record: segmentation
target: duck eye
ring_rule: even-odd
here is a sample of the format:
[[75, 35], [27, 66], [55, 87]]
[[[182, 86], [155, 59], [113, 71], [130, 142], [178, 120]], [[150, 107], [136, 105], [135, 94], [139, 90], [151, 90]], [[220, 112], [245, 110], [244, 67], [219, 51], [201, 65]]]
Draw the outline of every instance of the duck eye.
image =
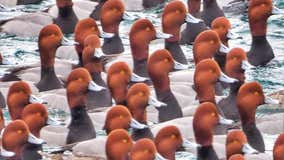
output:
[[210, 73], [214, 73], [214, 70], [212, 69], [209, 70]]
[[50, 37], [55, 37], [56, 35], [55, 34], [51, 34]]
[[127, 143], [129, 141], [127, 139], [123, 139], [122, 142], [123, 143]]
[[123, 115], [120, 115], [119, 118], [122, 119], [124, 118]]
[[145, 30], [149, 32], [150, 31], [151, 31], [150, 27], [146, 27]]
[[214, 40], [210, 40], [210, 44], [214, 44], [215, 43]]
[[171, 139], [176, 139], [178, 137], [174, 134], [172, 134], [171, 137]]
[[182, 12], [179, 10], [174, 11], [177, 13], [175, 14], [180, 14]]
[[167, 58], [165, 58], [164, 61], [165, 62], [167, 62], [165, 63], [169, 62], [169, 59]]
[[213, 112], [212, 114], [211, 112], [211, 116], [214, 117], [216, 116], [216, 113]]
[[96, 29], [94, 26], [90, 29], [93, 31], [97, 30]]
[[262, 6], [260, 7], [266, 7], [266, 4], [264, 3], [260, 5]]
[[78, 81], [81, 82], [84, 80], [81, 78], [79, 78]]
[[24, 132], [21, 130], [17, 130], [17, 134], [22, 134]]
[[126, 72], [123, 70], [122, 71], [121, 69], [120, 74], [125, 75]]
[[143, 92], [139, 92], [138, 94], [141, 98], [142, 96], [143, 98], [144, 94]]
[[151, 152], [147, 149], [145, 149], [144, 152], [146, 154]]
[[233, 57], [233, 60], [238, 60], [238, 58], [237, 57]]
[[36, 113], [37, 116], [41, 116], [41, 113], [39, 112]]
[[254, 94], [255, 96], [259, 96], [259, 92], [255, 91]]

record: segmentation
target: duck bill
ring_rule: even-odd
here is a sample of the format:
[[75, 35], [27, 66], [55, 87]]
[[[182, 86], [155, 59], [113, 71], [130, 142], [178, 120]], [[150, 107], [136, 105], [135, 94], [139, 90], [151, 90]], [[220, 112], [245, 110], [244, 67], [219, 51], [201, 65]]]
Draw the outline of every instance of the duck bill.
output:
[[15, 152], [5, 150], [2, 146], [1, 151], [1, 156], [4, 157], [14, 157], [16, 155]]
[[242, 152], [245, 154], [255, 154], [260, 153], [258, 151], [253, 148], [248, 144], [244, 144], [242, 148]]
[[221, 44], [219, 50], [220, 52], [225, 53], [229, 53], [230, 51], [230, 50], [227, 46], [222, 43]]
[[190, 14], [188, 12], [186, 15], [185, 22], [190, 23], [194, 23], [194, 24], [202, 22], [202, 20], [197, 18], [196, 18]]
[[133, 21], [139, 18], [136, 17], [131, 15], [127, 12], [124, 12], [122, 19], [124, 20]]
[[238, 82], [238, 80], [234, 78], [232, 78], [228, 76], [222, 72], [221, 73], [221, 74], [219, 78], [219, 81], [227, 83], [233, 83]]
[[227, 37], [229, 39], [241, 39], [243, 38], [239, 35], [235, 33], [231, 30], [228, 30]]
[[272, 15], [279, 15], [284, 14], [284, 11], [283, 11], [275, 6], [273, 6], [272, 13]]
[[184, 138], [183, 137], [183, 141], [182, 145], [184, 148], [191, 149], [196, 149], [201, 146], [201, 145], [191, 142]]
[[47, 143], [43, 140], [41, 139], [40, 139], [33, 135], [34, 134], [29, 133], [28, 140], [29, 143], [39, 145]]
[[143, 77], [140, 76], [134, 73], [132, 73], [131, 78], [131, 82], [144, 82], [148, 80], [149, 80], [149, 78]]
[[49, 117], [47, 120], [46, 124], [49, 125], [57, 126], [64, 125], [66, 124], [63, 122], [61, 122]]
[[158, 31], [156, 33], [156, 39], [167, 39], [173, 37], [173, 35], [165, 33]]
[[132, 118], [130, 124], [130, 126], [131, 128], [140, 130], [143, 129], [148, 128], [148, 126], [144, 124], [142, 124], [136, 120]]
[[90, 81], [88, 86], [88, 90], [91, 91], [97, 92], [100, 91], [107, 89], [106, 88], [97, 84], [93, 81]]
[[97, 58], [101, 58], [105, 56], [105, 55], [102, 50], [101, 48], [95, 48], [94, 57]]
[[155, 155], [155, 160], [169, 160], [165, 158], [161, 155], [162, 154], [157, 153]]
[[77, 45], [80, 43], [73, 41], [72, 41], [68, 39], [65, 37], [63, 37], [61, 43], [62, 46], [70, 46]]
[[174, 60], [174, 69], [177, 70], [184, 70], [189, 69], [189, 65], [180, 63]]
[[40, 98], [38, 98], [38, 97], [34, 95], [30, 95], [29, 100], [29, 101], [31, 104], [38, 103], [43, 104], [47, 104], [47, 102], [46, 102]]
[[265, 96], [265, 101], [264, 99], [265, 103], [266, 104], [279, 105], [280, 103], [280, 101], [272, 98], [268, 96]]
[[116, 35], [114, 33], [110, 33], [102, 31], [100, 34], [100, 38], [104, 38], [109, 39], [107, 38], [112, 38]]
[[244, 70], [248, 70], [253, 68], [255, 67], [251, 65], [247, 60], [243, 60], [241, 66], [242, 69]]
[[158, 100], [152, 96], [150, 96], [148, 102], [149, 105], [159, 108], [162, 107], [166, 107], [167, 105], [167, 104], [162, 102]]
[[231, 125], [234, 124], [234, 121], [229, 119], [224, 118], [223, 116], [219, 115], [219, 124], [227, 125]]

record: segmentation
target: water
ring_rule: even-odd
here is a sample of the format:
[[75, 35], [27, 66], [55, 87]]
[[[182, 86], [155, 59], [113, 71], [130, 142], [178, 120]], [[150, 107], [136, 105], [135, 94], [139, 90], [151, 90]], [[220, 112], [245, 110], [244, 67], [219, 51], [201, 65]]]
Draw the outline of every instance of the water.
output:
[[[284, 16], [271, 16], [268, 22], [268, 39], [274, 50], [275, 57], [266, 67], [258, 67], [250, 70], [246, 73], [247, 81], [257, 81], [261, 83], [266, 93], [270, 93], [284, 89], [284, 66], [284, 53]], [[31, 63], [39, 61], [39, 56], [37, 50], [37, 37], [32, 37], [24, 38], [15, 36], [7, 35], [3, 33], [0, 33], [0, 51], [9, 64], [22, 64]], [[243, 39], [230, 41], [230, 47], [241, 47], [248, 51], [251, 43], [251, 38], [248, 25], [248, 20], [246, 15], [228, 15], [227, 16], [231, 22], [233, 29], [233, 31], [241, 35]], [[12, 13], [1, 13], [0, 20], [10, 18], [16, 15], [20, 15], [26, 12], [30, 12], [44, 10], [55, 3], [55, 0], [48, 0], [36, 5], [19, 6], [14, 8], [16, 11]], [[155, 26], [160, 26], [160, 14], [162, 10], [161, 8], [156, 8], [142, 13], [140, 12], [131, 12], [131, 14], [150, 19]], [[128, 37], [128, 33], [131, 26], [131, 22], [123, 22], [120, 27], [122, 40], [125, 45], [126, 53], [130, 53]], [[264, 135], [265, 142], [268, 150], [272, 150], [276, 135]], [[196, 159], [193, 155], [184, 152], [180, 152], [176, 154], [178, 160], [187, 159]], [[183, 48], [189, 61], [193, 62], [192, 51], [192, 46], [184, 45]], [[65, 114], [59, 111], [50, 110], [51, 115], [59, 119], [64, 118]], [[154, 42], [150, 48], [150, 52], [163, 47], [163, 45]], [[280, 8], [284, 9], [284, 1], [280, 0], [275, 0], [275, 4]], [[8, 114], [5, 110], [5, 117], [8, 121]], [[101, 131], [97, 135], [105, 135]], [[195, 66], [191, 63], [191, 70]], [[72, 35], [67, 36], [72, 38]]]

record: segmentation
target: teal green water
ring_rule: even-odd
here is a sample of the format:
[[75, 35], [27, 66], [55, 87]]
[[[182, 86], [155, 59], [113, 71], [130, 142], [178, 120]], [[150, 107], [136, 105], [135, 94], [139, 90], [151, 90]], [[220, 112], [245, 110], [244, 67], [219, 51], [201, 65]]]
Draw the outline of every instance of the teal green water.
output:
[[[257, 81], [261, 83], [266, 93], [271, 93], [279, 90], [284, 89], [284, 66], [284, 15], [280, 16], [272, 16], [268, 22], [268, 38], [274, 50], [275, 57], [266, 67], [258, 67], [250, 70], [246, 73], [247, 81]], [[37, 52], [37, 37], [22, 38], [22, 37], [13, 36], [0, 33], [0, 51], [7, 60], [12, 64], [22, 64], [36, 62], [40, 60]], [[239, 40], [234, 40], [230, 42], [230, 47], [241, 47], [248, 51], [251, 43], [251, 38], [248, 25], [248, 20], [246, 15], [231, 15], [227, 15], [233, 26], [233, 30], [244, 38]], [[32, 12], [47, 9], [51, 5], [55, 4], [55, 0], [48, 0], [36, 5], [19, 6], [15, 8], [17, 11], [11, 14], [5, 14], [1, 13], [0, 20], [22, 14], [24, 12]], [[142, 13], [138, 12], [132, 12], [131, 14], [137, 15], [141, 17], [146, 17], [151, 20], [158, 27], [160, 23], [160, 18], [157, 16], [163, 11], [159, 8], [156, 8]], [[127, 34], [132, 24], [128, 22], [123, 22], [120, 28], [123, 41], [126, 47], [126, 52], [129, 52], [129, 43], [127, 38]], [[276, 136], [270, 135], [264, 135], [267, 148], [267, 150], [271, 150]], [[192, 52], [192, 46], [182, 46], [190, 62], [193, 61]], [[196, 159], [191, 154], [181, 152], [177, 154], [178, 159]], [[52, 115], [58, 118], [64, 117], [64, 114], [57, 111], [51, 110]], [[284, 0], [275, 0], [275, 4], [280, 8], [284, 9]], [[163, 45], [153, 44], [149, 50], [153, 51], [164, 46]], [[8, 118], [7, 112], [5, 112], [5, 117]], [[191, 66], [193, 70], [193, 64]]]

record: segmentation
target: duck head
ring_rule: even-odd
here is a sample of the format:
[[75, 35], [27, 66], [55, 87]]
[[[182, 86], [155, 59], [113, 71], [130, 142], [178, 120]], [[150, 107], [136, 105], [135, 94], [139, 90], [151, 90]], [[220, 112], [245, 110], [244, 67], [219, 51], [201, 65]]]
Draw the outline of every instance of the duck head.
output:
[[229, 76], [233, 78], [237, 79], [241, 82], [244, 82], [245, 80], [245, 71], [251, 68], [251, 66], [247, 60], [247, 55], [245, 51], [243, 49], [239, 48], [232, 48], [228, 54], [227, 54], [226, 58], [225, 73]]
[[9, 89], [7, 97], [7, 103], [9, 110], [10, 115], [12, 120], [20, 119], [21, 118], [21, 114], [25, 106], [31, 103], [47, 103], [33, 95], [29, 86], [26, 82], [22, 81], [19, 81], [12, 84]]
[[8, 124], [6, 128], [2, 132], [2, 145], [1, 154], [3, 157], [15, 159], [21, 159], [21, 155], [25, 144], [29, 143], [37, 145], [40, 145], [45, 143], [44, 141], [35, 137], [30, 131], [27, 125], [24, 121], [20, 120], [15, 120]]
[[172, 1], [165, 6], [162, 16], [162, 24], [163, 32], [173, 35], [173, 36], [167, 39], [166, 40], [166, 41], [171, 42], [178, 42], [180, 39], [180, 31], [181, 25], [187, 22], [192, 23], [198, 23], [202, 20], [200, 20], [194, 17], [188, 13], [186, 7], [182, 1]]
[[257, 82], [249, 82], [251, 83], [246, 83], [241, 86], [238, 92], [237, 99], [237, 104], [242, 123], [243, 125], [250, 124], [254, 124], [255, 122], [255, 116], [257, 107], [264, 104], [279, 104], [279, 102], [278, 100], [274, 100], [264, 95], [264, 93], [261, 85]]
[[36, 103], [34, 104], [30, 104], [26, 106], [23, 110], [22, 115], [22, 120], [25, 121], [25, 122], [29, 128], [29, 129], [34, 136], [39, 137], [40, 131], [42, 127], [46, 126], [48, 118], [48, 113], [46, 109], [42, 104]]
[[167, 105], [159, 101], [152, 96], [150, 94], [149, 86], [144, 83], [136, 83], [129, 88], [127, 95], [127, 106], [129, 109], [134, 119], [140, 122], [141, 123], [147, 124], [147, 116], [146, 107], [149, 105], [155, 107], [162, 107]]
[[84, 68], [86, 68], [92, 76], [93, 73], [101, 73], [103, 69], [102, 63], [101, 60], [101, 56], [102, 54], [100, 40], [98, 36], [94, 34], [87, 36], [84, 42], [84, 49], [82, 53], [82, 59]]
[[217, 108], [215, 104], [210, 102], [205, 102], [201, 104], [200, 104], [197, 109], [194, 115], [193, 122], [193, 126], [195, 138], [196, 142], [202, 146], [205, 147], [211, 146], [213, 141], [214, 128], [218, 125], [216, 124], [232, 124], [233, 122], [234, 121], [224, 119], [224, 118], [220, 116], [217, 110]]
[[231, 28], [231, 24], [229, 20], [225, 17], [219, 17], [217, 18], [213, 21], [211, 25], [211, 29], [217, 32], [219, 36], [221, 41], [224, 45], [228, 46], [228, 40], [230, 39], [234, 39], [241, 38], [238, 35], [233, 32], [232, 32]]
[[258, 153], [258, 151], [257, 151], [251, 147], [248, 143], [247, 138], [244, 132], [240, 130], [233, 130], [228, 133], [226, 141], [226, 155], [228, 160], [232, 155], [239, 154], [251, 154]]
[[98, 85], [93, 81], [88, 71], [84, 68], [76, 68], [78, 69], [74, 69], [69, 75], [67, 81], [67, 89], [66, 87], [67, 93], [67, 98], [69, 105], [71, 109], [75, 107], [84, 106], [85, 106], [86, 102], [85, 103], [86, 98], [86, 94], [90, 91], [95, 91], [93, 92], [104, 90], [105, 88]]
[[62, 8], [71, 6], [72, 8], [73, 4], [72, 0], [56, 0], [56, 4], [58, 8]]
[[131, 138], [127, 132], [123, 129], [117, 129], [113, 131], [108, 135], [106, 143], [106, 153], [107, 159], [126, 159], [128, 158], [128, 154], [130, 151], [133, 145], [133, 142]]
[[156, 160], [154, 159], [161, 160], [166, 160], [165, 158], [160, 155], [157, 151], [156, 147], [153, 141], [149, 139], [145, 138], [138, 140], [134, 145], [131, 150], [130, 155], [130, 159], [133, 160]]
[[267, 20], [271, 15], [276, 14], [284, 14], [279, 9], [274, 6], [273, 5], [273, 1], [271, 0], [250, 0], [248, 6], [249, 6], [248, 10], [249, 22], [252, 36], [262, 36], [266, 35], [267, 27]]
[[129, 111], [126, 107], [121, 105], [117, 105], [117, 106], [112, 107], [108, 112], [106, 117], [104, 129], [106, 130], [107, 134], [116, 129], [123, 129], [128, 130], [129, 128], [138, 129], [142, 129], [147, 128], [147, 126], [140, 123], [133, 119], [130, 112]]
[[107, 33], [111, 33], [118, 34], [119, 30], [119, 25], [121, 21], [126, 20], [134, 20], [134, 17], [132, 17], [125, 11], [125, 7], [122, 1], [120, 0], [109, 0], [107, 1], [106, 1], [101, 9], [101, 22], [103, 31]]
[[224, 53], [228, 53], [229, 51], [229, 50], [225, 45], [221, 43], [221, 41], [217, 32], [212, 30], [206, 30], [202, 32], [196, 37], [196, 38], [193, 45], [193, 52], [195, 64], [199, 63], [201, 60], [209, 58], [213, 58], [214, 55], [219, 51]]
[[205, 59], [201, 61], [196, 65], [194, 76], [194, 84], [195, 90], [197, 93], [197, 99], [198, 99], [200, 103], [205, 102], [210, 102], [215, 103], [215, 85], [217, 81], [221, 81], [227, 83], [231, 83], [238, 82], [238, 80], [233, 78], [228, 77], [228, 76], [223, 73], [222, 72], [216, 61], [215, 61], [211, 59]]
[[130, 45], [132, 53], [133, 59], [136, 60], [143, 60], [148, 59], [149, 45], [152, 40], [159, 39], [165, 39], [170, 37], [171, 35], [166, 34], [156, 31], [156, 30], [153, 25], [152, 22], [146, 19], [139, 19], [132, 25], [129, 36], [130, 41]]
[[113, 97], [117, 105], [118, 104], [125, 104], [126, 102], [126, 100], [128, 85], [131, 79], [131, 75], [132, 73], [128, 65], [124, 62], [117, 62], [113, 64], [112, 64], [109, 69], [107, 75], [107, 83]]
[[284, 134], [281, 134], [277, 139], [274, 146], [273, 152], [273, 156], [274, 160], [280, 160], [284, 158]]

